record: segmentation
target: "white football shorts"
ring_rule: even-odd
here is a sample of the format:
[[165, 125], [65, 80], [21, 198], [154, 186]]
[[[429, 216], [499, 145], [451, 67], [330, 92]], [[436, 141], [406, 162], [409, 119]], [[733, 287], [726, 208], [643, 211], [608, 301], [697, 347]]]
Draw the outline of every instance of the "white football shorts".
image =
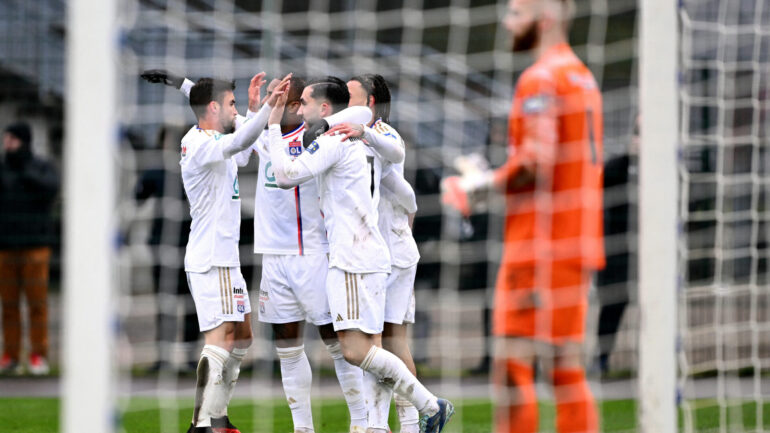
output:
[[262, 262], [262, 276], [260, 286], [258, 318], [260, 322], [278, 324], [305, 321], [310, 322], [317, 326], [328, 324], [332, 322], [325, 287], [328, 264], [328, 259], [326, 253], [309, 255], [280, 255], [264, 254]]
[[368, 334], [379, 334], [383, 331], [386, 294], [385, 283], [387, 276], [385, 272], [358, 274], [350, 273], [334, 267], [329, 269], [326, 282], [326, 291], [333, 321], [335, 331], [341, 330], [356, 329]]
[[386, 300], [384, 321], [388, 323], [399, 324], [410, 323], [414, 323], [415, 308], [414, 284], [417, 266], [416, 264], [407, 268], [392, 267], [391, 273], [388, 276], [386, 282]]
[[200, 330], [202, 332], [216, 328], [224, 322], [243, 322], [245, 315], [251, 312], [251, 307], [246, 284], [239, 267], [211, 267], [207, 272], [187, 272], [188, 285], [195, 304]]

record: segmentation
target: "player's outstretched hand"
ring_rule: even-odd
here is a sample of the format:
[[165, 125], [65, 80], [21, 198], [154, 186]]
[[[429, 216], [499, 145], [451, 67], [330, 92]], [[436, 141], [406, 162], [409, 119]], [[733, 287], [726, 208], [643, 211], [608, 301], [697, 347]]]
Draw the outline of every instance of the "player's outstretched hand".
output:
[[[268, 121], [268, 125], [280, 124], [288, 97], [289, 80], [285, 78], [285, 79], [281, 81], [272, 93], [269, 99], [275, 99], [272, 103], [268, 101], [272, 108]], [[290, 75], [286, 77], [290, 78]]]
[[261, 100], [261, 87], [265, 84], [266, 80], [263, 80], [266, 74], [264, 71], [257, 74], [251, 79], [248, 90], [248, 109], [253, 112], [256, 112], [259, 108]]
[[458, 211], [465, 217], [469, 217], [471, 213], [471, 203], [469, 199], [468, 194], [462, 185], [461, 177], [457, 176], [449, 176], [441, 180], [441, 199], [442, 203]]
[[290, 84], [290, 80], [292, 76], [292, 73], [289, 73], [283, 78], [270, 95], [265, 102], [271, 107], [275, 107], [279, 97], [285, 92], [288, 93], [288, 89]]
[[347, 140], [351, 138], [363, 138], [364, 132], [363, 125], [360, 124], [342, 123], [336, 125], [324, 134], [327, 135], [334, 135], [336, 134], [343, 135], [342, 140]]
[[171, 86], [177, 89], [181, 87], [184, 81], [184, 77], [173, 74], [164, 69], [150, 69], [144, 71], [140, 77], [151, 83], [162, 83], [166, 85]]

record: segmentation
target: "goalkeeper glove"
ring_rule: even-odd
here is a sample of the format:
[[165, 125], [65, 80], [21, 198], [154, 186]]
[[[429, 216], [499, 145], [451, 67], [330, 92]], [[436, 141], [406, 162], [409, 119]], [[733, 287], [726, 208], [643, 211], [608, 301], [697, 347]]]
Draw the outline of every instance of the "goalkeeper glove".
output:
[[145, 70], [140, 77], [151, 83], [162, 83], [169, 86], [179, 89], [182, 85], [184, 81], [184, 77], [173, 74], [163, 69], [151, 69], [149, 70]]
[[484, 171], [473, 171], [461, 176], [451, 176], [443, 179], [441, 183], [441, 193], [442, 203], [459, 211], [464, 217], [470, 217], [474, 205], [479, 199], [480, 193], [490, 188], [493, 183], [493, 173], [488, 170]]
[[306, 129], [303, 135], [303, 145], [305, 148], [311, 144], [315, 139], [323, 134], [330, 129], [329, 125], [327, 121], [322, 118], [320, 121], [306, 127]]

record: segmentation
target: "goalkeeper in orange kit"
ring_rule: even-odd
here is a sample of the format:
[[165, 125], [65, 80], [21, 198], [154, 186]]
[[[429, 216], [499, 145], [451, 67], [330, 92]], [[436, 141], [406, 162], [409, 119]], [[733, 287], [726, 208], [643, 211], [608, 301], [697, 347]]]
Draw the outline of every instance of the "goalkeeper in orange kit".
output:
[[522, 74], [518, 82], [509, 118], [509, 157], [503, 166], [491, 172], [463, 158], [458, 165], [462, 175], [446, 178], [442, 184], [442, 201], [468, 215], [472, 212], [473, 201], [492, 187], [504, 192], [506, 197], [503, 257], [497, 280], [492, 331], [497, 338], [495, 353], [495, 383], [497, 392], [496, 432], [534, 432], [538, 430], [537, 398], [535, 393], [533, 363], [539, 356], [549, 371], [557, 406], [557, 428], [559, 432], [598, 432], [598, 418], [592, 394], [586, 381], [581, 354], [585, 331], [588, 290], [591, 274], [605, 265], [602, 232], [602, 118], [601, 94], [592, 74], [573, 52], [567, 41], [567, 29], [574, 7], [572, 0], [510, 0], [504, 24], [513, 37], [513, 52], [531, 51], [537, 61]]

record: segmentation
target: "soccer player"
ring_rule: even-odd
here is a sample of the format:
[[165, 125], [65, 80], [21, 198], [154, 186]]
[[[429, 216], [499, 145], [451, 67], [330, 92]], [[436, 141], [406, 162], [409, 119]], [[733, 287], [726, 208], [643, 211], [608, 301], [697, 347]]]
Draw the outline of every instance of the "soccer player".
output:
[[[318, 185], [312, 180], [287, 190], [278, 187], [270, 159], [268, 134], [263, 133], [252, 147], [259, 158], [259, 174], [255, 200], [254, 253], [263, 255], [259, 303], [259, 321], [271, 324], [281, 368], [282, 381], [296, 433], [314, 432], [311, 399], [312, 372], [302, 342], [302, 323], [307, 320], [316, 326], [334, 362], [336, 373], [348, 405], [351, 418], [350, 433], [363, 433], [366, 428], [366, 409], [363, 398], [361, 369], [345, 361], [333, 325], [325, 290], [325, 278], [328, 267], [328, 243], [322, 214], [319, 205]], [[302, 117], [298, 113], [305, 80], [292, 76], [280, 123], [281, 138], [286, 154], [293, 159], [303, 152], [303, 141], [306, 130]], [[368, 121], [371, 111], [359, 108], [341, 111], [324, 119], [331, 126], [342, 120], [354, 122]]]
[[504, 251], [497, 281], [493, 326], [499, 344], [495, 351], [497, 388], [500, 393], [496, 411], [497, 432], [534, 432], [538, 430], [538, 409], [533, 376], [533, 361], [538, 354], [549, 369], [557, 407], [557, 428], [559, 432], [598, 432], [598, 418], [593, 397], [587, 384], [581, 358], [589, 282], [592, 272], [605, 266], [602, 236], [602, 114], [601, 95], [593, 76], [573, 52], [567, 42], [567, 29], [574, 7], [572, 0], [510, 0], [504, 24], [513, 37], [513, 52], [532, 51], [537, 61], [524, 72], [518, 82], [509, 119], [509, 159], [496, 171], [471, 171], [463, 176], [444, 179], [443, 201], [469, 215], [473, 197], [493, 186], [505, 192], [507, 205], [504, 233]]
[[[245, 282], [241, 274], [238, 247], [240, 228], [240, 199], [235, 155], [247, 149], [264, 129], [274, 101], [286, 90], [290, 80], [287, 75], [268, 101], [251, 120], [246, 120], [233, 134], [237, 113], [232, 82], [202, 77], [190, 90], [190, 105], [199, 122], [182, 138], [180, 163], [184, 188], [190, 203], [192, 222], [190, 235], [185, 254], [185, 267], [191, 292], [195, 303], [200, 328], [204, 335], [205, 343], [198, 366], [195, 406], [189, 432], [233, 433], [239, 431], [228, 421], [227, 407], [239, 374], [240, 364], [252, 340], [249, 297]], [[259, 89], [264, 83], [264, 72], [251, 79], [249, 107], [257, 107], [260, 101]]]
[[[407, 323], [414, 323], [415, 304], [414, 293], [414, 282], [419, 253], [411, 231], [411, 222], [416, 210], [414, 192], [404, 178], [402, 161], [384, 159], [376, 149], [387, 149], [395, 145], [400, 153], [394, 151], [390, 153], [394, 158], [403, 157], [405, 150], [404, 142], [396, 130], [388, 124], [389, 120], [391, 95], [386, 80], [380, 74], [363, 74], [352, 78], [346, 83], [350, 94], [350, 106], [361, 105], [368, 106], [374, 114], [367, 125], [343, 124], [334, 127], [328, 132], [344, 134], [342, 138], [363, 138], [365, 143], [369, 144], [376, 156], [382, 160], [382, 170], [386, 179], [380, 190], [381, 197], [378, 206], [378, 226], [389, 249], [391, 260], [391, 271], [386, 282], [386, 296], [382, 347], [398, 356], [407, 366], [412, 374], [416, 376], [416, 371], [407, 340]], [[392, 391], [389, 387], [380, 386], [378, 396], [368, 399], [379, 404], [369, 408], [370, 425], [387, 427], [387, 422]], [[415, 407], [407, 400], [397, 394], [395, 400], [402, 433], [417, 433], [419, 429], [419, 415]], [[406, 185], [408, 201], [404, 202], [388, 186], [388, 176], [394, 176]], [[365, 374], [365, 378], [374, 376]]]
[[[311, 142], [297, 158], [292, 159], [285, 153], [281, 140], [280, 122], [286, 97], [281, 97], [269, 118], [270, 154], [278, 187], [291, 188], [317, 176], [324, 219], [330, 246], [329, 267], [326, 280], [326, 290], [334, 323], [345, 359], [377, 377], [383, 383], [409, 400], [421, 413], [421, 432], [440, 432], [453, 413], [453, 407], [450, 402], [435, 397], [411, 374], [405, 364], [393, 354], [375, 345], [375, 337], [381, 334], [384, 320], [385, 284], [390, 265], [387, 247], [378, 229], [376, 211], [372, 194], [372, 174], [363, 145], [357, 141], [343, 140], [337, 135], [324, 135]], [[349, 103], [349, 93], [344, 82], [335, 76], [309, 82], [302, 93], [300, 110], [306, 122], [317, 122], [322, 116], [344, 109]], [[369, 431], [378, 433], [387, 431], [369, 426]]]
[[[302, 324], [306, 320], [316, 325], [334, 361], [336, 373], [349, 408], [351, 418], [350, 433], [364, 433], [367, 423], [361, 383], [362, 371], [345, 361], [332, 322], [325, 290], [325, 278], [328, 267], [328, 243], [318, 200], [318, 188], [313, 180], [286, 191], [276, 186], [268, 149], [268, 136], [264, 132], [247, 151], [236, 154], [235, 159], [239, 167], [247, 165], [253, 152], [259, 157], [259, 175], [255, 198], [254, 253], [263, 255], [259, 303], [259, 321], [271, 324], [281, 369], [283, 387], [292, 415], [295, 433], [314, 432], [310, 394], [312, 381], [312, 371], [305, 352], [302, 337]], [[291, 76], [287, 99], [280, 125], [287, 154], [293, 157], [300, 155], [306, 130], [305, 123], [298, 113], [300, 97], [306, 82], [298, 77]], [[142, 75], [153, 82], [163, 82], [178, 89], [188, 97], [193, 82], [163, 70], [150, 70]], [[335, 125], [342, 121], [365, 122], [371, 118], [371, 111], [363, 106], [343, 110], [324, 119], [325, 125]], [[266, 88], [269, 95], [281, 80], [275, 79]], [[248, 116], [255, 114], [250, 108]], [[294, 213], [295, 218], [286, 218]]]

